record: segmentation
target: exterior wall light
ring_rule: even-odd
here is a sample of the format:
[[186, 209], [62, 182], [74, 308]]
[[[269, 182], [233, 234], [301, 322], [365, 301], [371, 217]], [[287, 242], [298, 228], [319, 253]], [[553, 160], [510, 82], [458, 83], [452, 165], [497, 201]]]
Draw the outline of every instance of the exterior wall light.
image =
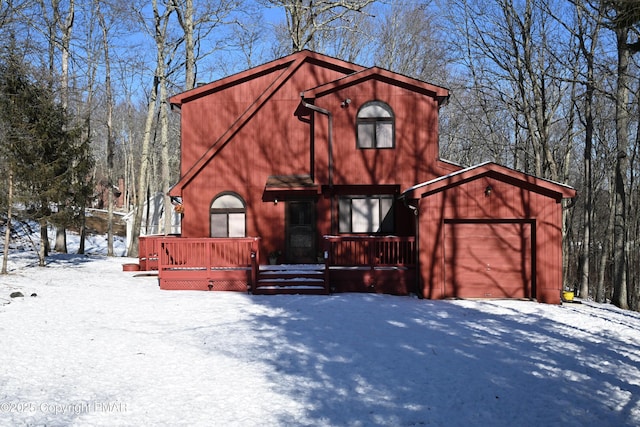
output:
[[485, 197], [490, 197], [492, 193], [493, 189], [491, 185], [489, 185], [485, 188], [484, 195], [485, 193]]

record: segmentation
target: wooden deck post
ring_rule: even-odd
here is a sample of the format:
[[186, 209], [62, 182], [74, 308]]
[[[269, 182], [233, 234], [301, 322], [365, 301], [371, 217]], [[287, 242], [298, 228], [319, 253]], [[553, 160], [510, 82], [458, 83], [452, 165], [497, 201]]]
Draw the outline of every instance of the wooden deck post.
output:
[[324, 272], [324, 281], [326, 290], [330, 293], [333, 291], [331, 287], [331, 281], [330, 283], [331, 278], [330, 271], [331, 260], [330, 258], [331, 254], [330, 247], [330, 241], [325, 237], [323, 240], [323, 250]]

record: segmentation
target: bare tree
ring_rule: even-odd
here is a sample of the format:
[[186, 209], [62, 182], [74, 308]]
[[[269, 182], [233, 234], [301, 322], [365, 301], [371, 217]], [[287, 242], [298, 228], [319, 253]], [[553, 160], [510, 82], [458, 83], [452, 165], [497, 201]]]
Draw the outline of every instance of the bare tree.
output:
[[183, 44], [184, 56], [185, 82], [184, 86], [186, 90], [194, 88], [196, 84], [197, 74], [197, 66], [199, 62], [216, 51], [223, 49], [232, 44], [232, 39], [222, 27], [238, 24], [239, 20], [236, 15], [240, 10], [251, 9], [245, 5], [243, 0], [203, 0], [199, 2], [192, 0], [173, 0], [172, 7], [175, 11], [178, 22], [183, 32], [183, 40], [179, 41]]
[[[565, 126], [556, 119], [562, 116], [559, 112], [564, 106], [563, 94], [567, 88], [565, 72], [554, 56], [553, 47], [556, 43], [549, 43], [549, 34], [553, 31], [551, 18], [531, 0], [516, 3], [505, 0], [500, 0], [490, 3], [474, 0], [451, 1], [448, 12], [452, 25], [456, 30], [458, 51], [464, 54], [461, 58], [463, 64], [471, 71], [478, 94], [482, 96], [481, 104], [487, 104], [487, 99], [494, 99], [497, 103], [489, 102], [490, 108], [494, 105], [501, 105], [511, 117], [509, 121], [510, 135], [507, 140], [513, 151], [514, 166], [518, 169], [561, 182], [566, 181], [564, 162], [571, 151], [571, 145], [559, 128]], [[504, 128], [507, 123], [501, 123], [499, 127]]]
[[[61, 41], [60, 45], [61, 55], [61, 90], [62, 94], [61, 98], [62, 108], [67, 112], [69, 103], [69, 70], [70, 46], [75, 17], [75, 0], [70, 0], [65, 18], [60, 17], [61, 12], [58, 1], [52, 2], [55, 20], [61, 33]], [[67, 253], [66, 228], [60, 223], [56, 229], [56, 238], [54, 248], [57, 252]]]
[[161, 187], [164, 199], [163, 206], [164, 211], [163, 222], [164, 220], [163, 229], [165, 235], [171, 234], [173, 212], [171, 208], [172, 204], [168, 193], [169, 193], [171, 182], [170, 157], [169, 140], [169, 120], [168, 115], [169, 105], [168, 100], [167, 81], [166, 76], [160, 78], [159, 93], [160, 98], [159, 113], [160, 138], [161, 156]]
[[329, 31], [342, 19], [354, 13], [363, 13], [368, 6], [376, 2], [375, 0], [261, 0], [264, 4], [283, 8], [286, 16], [286, 29], [287, 39], [291, 43], [289, 52], [296, 52], [308, 48], [314, 50], [322, 50], [320, 37], [324, 32]]
[[7, 212], [7, 220], [5, 228], [3, 260], [1, 274], [8, 274], [7, 266], [11, 231], [12, 212], [13, 198], [13, 172], [10, 167], [8, 174], [8, 183]]
[[[154, 135], [153, 129], [156, 113], [159, 93], [161, 86], [166, 84], [166, 75], [165, 62], [167, 58], [166, 54], [169, 43], [168, 28], [171, 16], [174, 12], [174, 3], [166, 4], [162, 10], [157, 0], [153, 0], [153, 27], [151, 33], [155, 42], [156, 52], [156, 61], [153, 82], [148, 98], [147, 109], [143, 138], [138, 179], [138, 197], [135, 210], [132, 241], [128, 252], [130, 256], [137, 256], [139, 249], [139, 238], [145, 203], [144, 195], [147, 194], [149, 174], [151, 164], [150, 159], [152, 142]], [[140, 21], [145, 22], [142, 16]]]
[[108, 187], [107, 194], [108, 201], [107, 212], [107, 256], [114, 256], [113, 235], [114, 199], [113, 189], [114, 183], [114, 157], [115, 145], [113, 134], [113, 113], [114, 103], [112, 91], [111, 76], [111, 65], [109, 35], [109, 30], [103, 13], [101, 9], [100, 1], [96, 1], [95, 6], [95, 11], [102, 34], [102, 42], [104, 57], [104, 82], [106, 98], [106, 121], [107, 175], [107, 183]]
[[379, 36], [376, 40], [374, 63], [377, 65], [399, 73], [434, 83], [445, 84], [448, 78], [447, 67], [449, 62], [448, 51], [442, 40], [438, 38], [440, 31], [436, 23], [439, 17], [430, 10], [427, 3], [401, 2], [394, 2], [383, 16], [382, 23], [377, 29]]
[[[575, 0], [571, 2], [573, 9], [564, 12], [556, 10], [551, 3], [545, 1], [541, 3], [546, 13], [553, 17], [566, 31], [570, 37], [567, 44], [568, 48], [565, 55], [557, 55], [557, 61], [561, 63], [565, 69], [573, 71], [569, 81], [572, 88], [569, 98], [571, 105], [569, 117], [579, 116], [579, 128], [573, 124], [575, 120], [568, 120], [568, 129], [575, 129], [575, 135], [584, 134], [584, 141], [582, 161], [582, 223], [578, 235], [582, 234], [582, 240], [578, 250], [568, 244], [569, 242], [565, 239], [564, 257], [565, 277], [574, 275], [568, 267], [570, 263], [569, 259], [575, 250], [580, 253], [576, 268], [578, 296], [586, 299], [590, 294], [590, 282], [592, 254], [593, 186], [593, 174], [592, 165], [594, 130], [595, 124], [594, 114], [596, 91], [600, 90], [596, 81], [596, 54], [601, 53], [600, 38], [602, 27], [602, 15], [588, 3], [582, 0]], [[566, 214], [565, 219], [569, 221], [570, 217]], [[571, 236], [575, 241], [578, 236]], [[567, 161], [565, 167], [571, 164]], [[563, 176], [569, 176], [568, 171]], [[572, 227], [567, 222], [566, 227]]]
[[184, 34], [185, 58], [185, 90], [189, 90], [195, 87], [196, 79], [196, 59], [194, 33], [195, 29], [193, 0], [183, 0], [183, 9], [180, 8], [177, 0], [174, 4], [179, 22], [183, 30]]
[[618, 57], [617, 72], [618, 82], [616, 92], [616, 124], [617, 160], [615, 172], [615, 193], [614, 252], [615, 274], [614, 290], [612, 302], [620, 308], [628, 309], [627, 272], [627, 252], [628, 228], [627, 217], [628, 205], [627, 182], [629, 138], [629, 131], [630, 113], [628, 106], [630, 94], [629, 90], [630, 76], [629, 71], [631, 52], [627, 45], [629, 36], [629, 29], [626, 25], [614, 28], [616, 36]]
[[[233, 27], [233, 36], [230, 41], [230, 45], [242, 53], [242, 60], [240, 68], [251, 68], [264, 59], [264, 49], [261, 45], [264, 37], [265, 29], [262, 20], [262, 15], [255, 10], [244, 19], [239, 19], [237, 25]], [[220, 67], [224, 70], [225, 74], [232, 74], [234, 64], [230, 64], [228, 59], [221, 62]]]
[[[575, 36], [578, 41], [578, 46], [584, 62], [586, 71], [584, 82], [585, 89], [583, 109], [583, 123], [585, 131], [585, 138], [583, 154], [583, 178], [584, 194], [582, 256], [579, 289], [579, 295], [585, 299], [589, 294], [592, 239], [591, 233], [593, 214], [593, 181], [592, 161], [594, 130], [594, 100], [596, 88], [595, 64], [598, 40], [602, 25], [600, 13], [592, 14], [586, 4], [581, 1], [576, 1], [576, 29]], [[601, 299], [601, 293], [596, 291], [596, 299]]]

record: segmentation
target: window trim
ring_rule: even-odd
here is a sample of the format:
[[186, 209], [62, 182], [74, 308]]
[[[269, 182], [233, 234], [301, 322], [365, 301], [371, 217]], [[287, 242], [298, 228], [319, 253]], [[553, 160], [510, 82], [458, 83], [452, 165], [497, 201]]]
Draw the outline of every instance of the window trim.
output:
[[[243, 214], [243, 236], [233, 236], [236, 237], [246, 237], [246, 226], [247, 222], [246, 203], [240, 195], [231, 191], [226, 191], [218, 194], [212, 199], [209, 211], [209, 217], [210, 237], [229, 238], [231, 214]], [[212, 217], [214, 214], [219, 215], [226, 215], [226, 236], [213, 236]], [[242, 204], [242, 208], [214, 208], [213, 205], [219, 199], [226, 196], [231, 196], [238, 200]]]
[[[357, 112], [356, 119], [356, 145], [357, 149], [367, 150], [376, 149], [380, 150], [387, 149], [395, 149], [395, 115], [392, 108], [387, 103], [377, 100], [364, 103]], [[378, 129], [378, 125], [391, 125], [391, 146], [381, 146], [379, 135], [381, 133]], [[364, 146], [361, 143], [361, 137], [364, 138], [361, 134], [361, 126], [373, 127], [372, 137], [373, 136], [372, 146]], [[390, 116], [373, 116], [375, 117], [361, 116], [368, 107], [378, 107], [384, 110]]]

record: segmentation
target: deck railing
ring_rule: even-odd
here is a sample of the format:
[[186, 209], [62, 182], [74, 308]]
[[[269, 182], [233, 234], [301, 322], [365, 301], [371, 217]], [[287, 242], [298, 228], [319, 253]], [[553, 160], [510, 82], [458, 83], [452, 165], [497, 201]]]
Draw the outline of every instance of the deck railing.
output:
[[338, 266], [402, 267], [410, 267], [415, 266], [416, 252], [415, 237], [369, 236], [324, 236], [325, 250], [328, 255], [328, 264]]
[[259, 260], [259, 238], [161, 238], [157, 240], [159, 280], [161, 289], [206, 290], [248, 291], [257, 280]]
[[332, 288], [340, 292], [372, 292], [405, 295], [410, 293], [415, 288], [416, 268], [416, 243], [414, 237], [369, 236], [324, 236], [324, 247], [327, 269], [327, 276]]
[[[141, 239], [140, 265], [157, 269], [161, 289], [224, 290], [247, 291], [257, 284], [260, 264], [259, 250], [260, 238], [182, 238], [158, 236], [147, 236]], [[414, 237], [365, 236], [325, 236], [323, 240], [323, 251], [325, 255], [325, 281], [335, 292], [378, 292], [404, 294], [412, 292], [415, 275], [416, 243]]]
[[252, 263], [258, 261], [258, 238], [181, 238], [177, 239], [159, 239], [159, 270], [186, 269], [191, 270], [195, 269], [251, 267]]
[[147, 235], [145, 236], [139, 236], [139, 260], [140, 270], [147, 271], [158, 270], [158, 266], [160, 245], [160, 239], [171, 238], [174, 236], [154, 235]]

